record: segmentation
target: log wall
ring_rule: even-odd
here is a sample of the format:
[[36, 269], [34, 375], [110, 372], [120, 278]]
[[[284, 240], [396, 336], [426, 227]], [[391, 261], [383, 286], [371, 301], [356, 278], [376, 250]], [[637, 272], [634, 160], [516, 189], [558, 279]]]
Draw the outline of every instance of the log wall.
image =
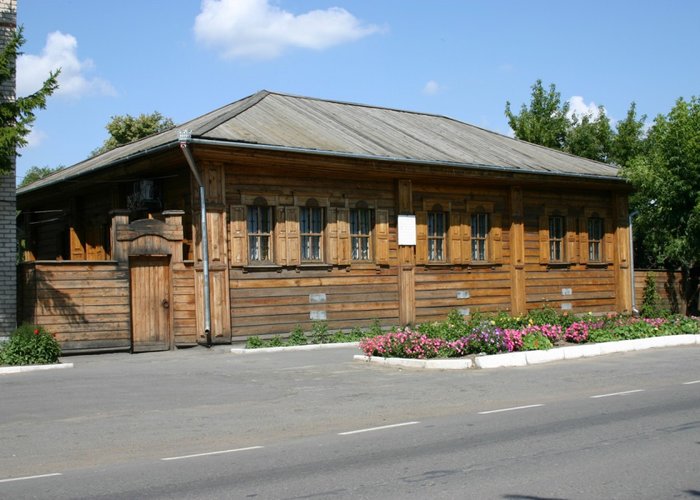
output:
[[[562, 192], [524, 191], [524, 237], [526, 305], [528, 310], [546, 307], [577, 313], [591, 312], [596, 313], [616, 311], [616, 294], [614, 262], [604, 254], [602, 263], [582, 263], [581, 234], [587, 229], [580, 227], [586, 219], [587, 211], [595, 212], [607, 221], [612, 221], [611, 198], [605, 194]], [[552, 265], [542, 262], [541, 255], [543, 243], [540, 238], [540, 218], [553, 210], [557, 210], [570, 226], [578, 228], [575, 233], [567, 234], [564, 244], [565, 263], [560, 265]], [[613, 233], [607, 232], [606, 237], [611, 238]]]
[[331, 330], [370, 326], [376, 319], [383, 325], [398, 325], [398, 288], [396, 271], [388, 269], [366, 270], [349, 272], [340, 269], [328, 270], [310, 270], [299, 273], [295, 271], [267, 272], [251, 272], [237, 271], [231, 273], [231, 314], [234, 339], [255, 335], [270, 336], [276, 334], [289, 334], [298, 324], [306, 331], [311, 331], [314, 321], [326, 321]]

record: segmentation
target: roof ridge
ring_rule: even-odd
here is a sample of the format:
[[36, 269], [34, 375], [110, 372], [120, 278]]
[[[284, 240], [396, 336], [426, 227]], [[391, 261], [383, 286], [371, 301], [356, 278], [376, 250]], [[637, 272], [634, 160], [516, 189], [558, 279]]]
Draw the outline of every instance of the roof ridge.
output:
[[[180, 128], [194, 121], [201, 120], [203, 116], [210, 115], [214, 115], [215, 117], [199, 126], [196, 130], [192, 130], [193, 136], [203, 135], [251, 108], [256, 105], [266, 97], [272, 93], [263, 89], [253, 94], [218, 108], [204, 115], [195, 118], [181, 125]], [[216, 115], [227, 108], [231, 108], [229, 111]]]

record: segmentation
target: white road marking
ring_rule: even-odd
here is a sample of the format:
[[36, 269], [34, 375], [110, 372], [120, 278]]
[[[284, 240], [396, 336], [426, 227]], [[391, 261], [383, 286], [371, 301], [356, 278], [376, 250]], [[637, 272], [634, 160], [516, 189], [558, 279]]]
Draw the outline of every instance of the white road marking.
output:
[[51, 473], [49, 474], [37, 475], [22, 477], [13, 478], [5, 479], [0, 480], [0, 483], [5, 483], [9, 482], [18, 481], [28, 480], [41, 478], [57, 476], [62, 476], [62, 474], [60, 473]]
[[184, 459], [216, 455], [232, 453], [252, 450], [264, 448], [261, 446], [254, 446], [250, 447], [235, 449], [225, 450], [210, 452], [195, 454], [180, 456], [164, 458], [160, 459], [163, 461], [168, 461]]
[[694, 381], [684, 382], [683, 385], [687, 385], [698, 384], [700, 383], [700, 380], [696, 380]]
[[591, 399], [608, 397], [617, 396], [621, 396], [630, 394], [634, 393], [643, 392], [645, 391], [643, 389], [639, 389], [637, 390], [632, 390], [613, 393], [612, 393], [590, 396]]
[[540, 407], [545, 405], [541, 404], [532, 404], [534, 405], [529, 405], [514, 407], [499, 409], [479, 412], [477, 413], [482, 415], [496, 413], [512, 411], [531, 408]]
[[367, 432], [375, 431], [393, 428], [411, 425], [419, 424], [421, 422], [415, 421], [411, 421], [413, 422], [408, 422], [388, 425], [384, 426], [369, 428], [350, 431], [346, 432], [338, 433], [339, 436], [348, 435]]

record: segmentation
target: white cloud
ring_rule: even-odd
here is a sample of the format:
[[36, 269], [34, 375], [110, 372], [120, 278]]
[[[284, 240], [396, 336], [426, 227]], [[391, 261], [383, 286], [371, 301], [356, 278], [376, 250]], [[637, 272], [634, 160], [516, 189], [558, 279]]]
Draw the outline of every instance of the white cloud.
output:
[[224, 58], [254, 58], [267, 59], [277, 57], [288, 47], [293, 47], [320, 50], [346, 42], [350, 42], [380, 31], [377, 26], [365, 25], [343, 8], [335, 7], [324, 10], [315, 10], [296, 15], [268, 3], [268, 0], [203, 0], [201, 10], [195, 21], [194, 30], [196, 39], [205, 45], [220, 51]]
[[79, 60], [77, 53], [78, 43], [74, 36], [56, 31], [48, 35], [46, 44], [40, 55], [24, 54], [19, 56], [17, 62], [17, 94], [22, 97], [39, 90], [44, 80], [48, 77], [50, 72], [60, 68], [61, 72], [58, 79], [59, 87], [54, 94], [78, 98], [88, 94], [115, 95], [116, 91], [109, 82], [98, 77], [89, 78], [85, 74], [94, 68], [94, 63], [89, 59]]
[[423, 93], [427, 95], [434, 95], [438, 93], [442, 88], [440, 84], [434, 80], [429, 80], [425, 85], [423, 89]]
[[596, 121], [600, 115], [600, 111], [595, 103], [591, 100], [590, 104], [586, 104], [584, 98], [581, 96], [572, 96], [568, 101], [570, 106], [569, 113], [566, 115], [570, 118], [574, 115], [580, 118], [589, 115], [592, 121]]

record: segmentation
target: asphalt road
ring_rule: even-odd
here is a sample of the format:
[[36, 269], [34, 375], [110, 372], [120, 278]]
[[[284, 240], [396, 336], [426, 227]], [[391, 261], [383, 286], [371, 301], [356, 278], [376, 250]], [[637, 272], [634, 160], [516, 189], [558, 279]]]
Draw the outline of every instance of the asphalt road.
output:
[[668, 498], [700, 498], [700, 348], [684, 347], [621, 354], [512, 369], [452, 371], [399, 370], [352, 362], [353, 349], [235, 356], [224, 351], [199, 349], [129, 356], [125, 354], [71, 357], [75, 369], [0, 376], [0, 498], [509, 498], [513, 499]]

